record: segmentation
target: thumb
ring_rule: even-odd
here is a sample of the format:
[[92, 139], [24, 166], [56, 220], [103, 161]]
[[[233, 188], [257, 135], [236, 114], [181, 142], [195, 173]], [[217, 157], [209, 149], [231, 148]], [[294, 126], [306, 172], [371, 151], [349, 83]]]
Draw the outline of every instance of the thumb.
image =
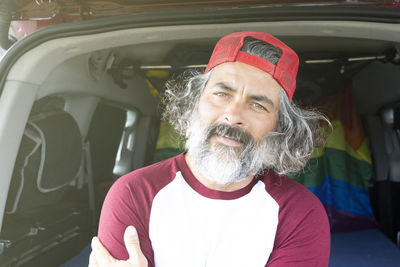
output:
[[147, 261], [144, 255], [141, 250], [140, 245], [138, 234], [136, 230], [133, 226], [128, 226], [125, 231], [124, 236], [124, 241], [127, 251], [129, 255], [129, 262], [137, 264], [137, 266], [147, 266]]

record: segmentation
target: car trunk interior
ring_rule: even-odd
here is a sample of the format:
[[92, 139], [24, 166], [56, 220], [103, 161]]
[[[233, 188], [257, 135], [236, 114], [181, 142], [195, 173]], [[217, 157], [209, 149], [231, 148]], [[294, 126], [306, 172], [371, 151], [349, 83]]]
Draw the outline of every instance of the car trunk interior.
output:
[[[0, 127], [8, 131], [0, 133], [0, 144], [8, 150], [7, 157], [0, 155], [0, 167], [3, 171], [0, 187], [0, 267], [19, 262], [31, 267], [49, 260], [50, 254], [57, 255], [52, 263], [57, 266], [76, 254], [90, 242], [90, 237], [96, 234], [97, 224], [102, 202], [109, 187], [121, 175], [183, 150], [178, 141], [160, 141], [161, 135], [168, 135], [168, 129], [160, 120], [159, 101], [164, 89], [164, 83], [185, 71], [204, 68], [215, 44], [221, 36], [237, 31], [263, 31], [274, 35], [290, 46], [299, 54], [300, 64], [295, 102], [306, 107], [321, 107], [333, 121], [340, 121], [344, 142], [355, 144], [350, 146], [332, 144], [357, 159], [342, 163], [338, 168], [350, 169], [358, 174], [357, 190], [364, 190], [368, 198], [358, 206], [373, 210], [371, 214], [360, 213], [353, 216], [350, 223], [353, 230], [363, 230], [377, 227], [394, 243], [399, 242], [400, 220], [400, 147], [399, 143], [400, 117], [400, 29], [397, 24], [347, 21], [290, 21], [286, 22], [266, 22], [211, 24], [135, 28], [49, 40], [24, 53], [12, 66], [5, 80], [0, 102]], [[76, 170], [58, 184], [51, 185], [51, 176], [68, 167], [69, 161], [63, 165], [39, 164], [45, 159], [39, 155], [34, 163], [32, 148], [25, 152], [21, 145], [32, 139], [33, 131], [49, 118], [53, 119], [55, 111], [60, 117], [54, 118], [79, 129], [79, 136], [70, 143], [79, 143], [80, 159], [75, 162]], [[32, 186], [41, 185], [40, 194], [50, 193], [35, 204], [27, 200], [34, 193], [28, 190], [24, 199], [25, 188], [29, 187], [28, 179], [33, 179]], [[54, 140], [56, 159], [66, 161], [65, 155], [58, 155], [59, 150], [70, 151]], [[38, 179], [39, 169], [57, 168], [46, 173], [50, 182]], [[317, 184], [307, 183], [303, 174], [293, 177], [312, 189]], [[346, 222], [336, 221], [332, 231], [341, 232]], [[354, 218], [369, 217], [358, 224]], [[334, 207], [332, 201], [326, 200], [325, 206]], [[51, 193], [42, 188], [52, 188]], [[313, 159], [321, 155], [316, 152]]]

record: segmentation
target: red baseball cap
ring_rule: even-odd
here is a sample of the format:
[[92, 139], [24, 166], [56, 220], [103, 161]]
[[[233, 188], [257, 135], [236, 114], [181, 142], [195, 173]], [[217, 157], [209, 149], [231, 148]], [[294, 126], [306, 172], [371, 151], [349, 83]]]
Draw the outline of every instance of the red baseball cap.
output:
[[[220, 39], [216, 45], [206, 68], [205, 73], [209, 72], [214, 67], [222, 63], [239, 61], [256, 67], [270, 74], [284, 89], [291, 101], [296, 87], [296, 78], [298, 70], [299, 60], [298, 55], [288, 46], [276, 38], [269, 34], [260, 32], [239, 32], [230, 34]], [[246, 37], [250, 37], [267, 43], [281, 50], [282, 54], [275, 65], [267, 60], [251, 54], [241, 51]]]

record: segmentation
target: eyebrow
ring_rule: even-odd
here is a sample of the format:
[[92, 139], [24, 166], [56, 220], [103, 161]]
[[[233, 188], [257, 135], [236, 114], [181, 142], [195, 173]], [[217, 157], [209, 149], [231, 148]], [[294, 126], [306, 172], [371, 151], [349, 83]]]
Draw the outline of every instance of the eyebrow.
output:
[[[274, 107], [274, 104], [272, 100], [266, 96], [264, 95], [250, 95], [249, 98], [254, 100], [257, 101], [264, 102]], [[237, 90], [230, 86], [222, 82], [217, 82], [219, 83], [214, 84], [222, 89], [233, 92], [236, 92]]]

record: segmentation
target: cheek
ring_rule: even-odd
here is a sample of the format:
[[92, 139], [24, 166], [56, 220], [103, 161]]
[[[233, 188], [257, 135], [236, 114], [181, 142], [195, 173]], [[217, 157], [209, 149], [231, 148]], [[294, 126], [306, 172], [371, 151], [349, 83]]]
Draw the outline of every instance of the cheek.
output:
[[276, 114], [267, 119], [262, 120], [258, 120], [254, 121], [253, 126], [254, 132], [254, 136], [257, 141], [260, 140], [270, 132], [275, 130], [275, 129], [277, 125], [277, 121], [278, 117], [277, 114]]
[[203, 99], [206, 97], [202, 97], [199, 101], [198, 110], [198, 119], [199, 117], [201, 123], [204, 124], [204, 123], [208, 125], [218, 119], [218, 117], [220, 113], [219, 109], [209, 101], [206, 100], [208, 99]]

